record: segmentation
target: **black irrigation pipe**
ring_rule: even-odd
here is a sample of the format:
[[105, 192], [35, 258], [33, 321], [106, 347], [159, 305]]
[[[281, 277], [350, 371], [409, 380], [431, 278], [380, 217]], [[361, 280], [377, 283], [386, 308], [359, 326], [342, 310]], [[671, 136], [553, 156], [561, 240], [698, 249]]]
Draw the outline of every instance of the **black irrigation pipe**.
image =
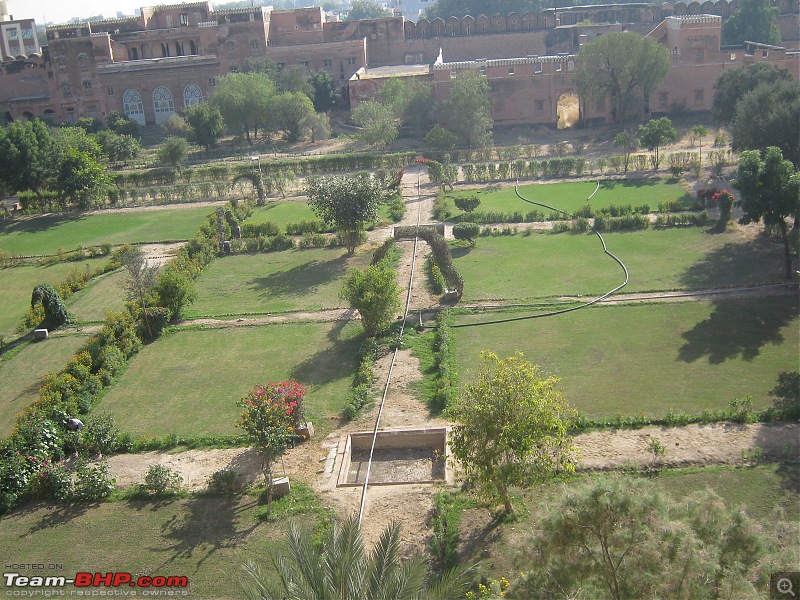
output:
[[[624, 263], [608, 250], [604, 239], [597, 229], [593, 226], [592, 231], [600, 240], [603, 246], [604, 253], [612, 258], [622, 269], [625, 275], [625, 282], [606, 293], [590, 301], [574, 307], [532, 315], [495, 320], [450, 325], [454, 328], [480, 326], [547, 317], [564, 314], [588, 307], [600, 302], [621, 289], [629, 283], [629, 273]], [[515, 184], [515, 192], [518, 198], [528, 203], [550, 209], [569, 217], [569, 213], [551, 206], [529, 200], [519, 193], [517, 180]], [[600, 184], [598, 180], [596, 189], [586, 200], [590, 200], [596, 193], [599, 190]]]

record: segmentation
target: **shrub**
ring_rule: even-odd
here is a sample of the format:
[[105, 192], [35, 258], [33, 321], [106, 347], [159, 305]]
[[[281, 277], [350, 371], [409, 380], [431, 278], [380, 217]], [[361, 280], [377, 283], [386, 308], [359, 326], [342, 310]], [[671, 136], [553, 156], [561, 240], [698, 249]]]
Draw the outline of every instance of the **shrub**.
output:
[[434, 261], [430, 254], [425, 261], [425, 268], [428, 286], [431, 292], [436, 295], [440, 295], [444, 293], [445, 281], [441, 271]]
[[448, 207], [448, 197], [440, 190], [434, 200], [433, 209], [433, 215], [435, 220], [443, 221], [446, 220], [450, 217], [451, 213]]
[[442, 236], [433, 227], [421, 227], [418, 231], [416, 227], [396, 227], [394, 234], [395, 239], [412, 238], [418, 235], [430, 245], [435, 260], [440, 269], [449, 289], [455, 290], [460, 298], [463, 293], [463, 278], [459, 272], [455, 268], [449, 246]]
[[281, 232], [279, 227], [274, 222], [265, 222], [261, 223], [242, 223], [240, 226], [241, 238], [250, 238], [269, 237], [279, 235]]
[[298, 243], [298, 248], [306, 248], [325, 247], [328, 243], [328, 239], [324, 235], [317, 233], [312, 233], [308, 232], [303, 234]]
[[456, 207], [460, 210], [467, 213], [471, 213], [479, 207], [481, 200], [476, 196], [471, 196], [469, 197], [459, 197], [454, 200]]
[[480, 232], [480, 228], [478, 224], [466, 222], [458, 223], [453, 227], [453, 234], [456, 240], [466, 240], [474, 247], [476, 238], [477, 238]]
[[401, 221], [405, 215], [406, 209], [402, 196], [398, 193], [392, 197], [388, 204], [389, 208], [389, 216], [392, 221], [396, 223]]
[[286, 235], [298, 235], [306, 233], [319, 233], [332, 230], [330, 228], [325, 226], [324, 222], [317, 220], [302, 220], [296, 223], [290, 223], [286, 225]]
[[107, 461], [103, 460], [95, 465], [80, 464], [76, 470], [74, 488], [69, 500], [78, 501], [97, 501], [102, 500], [111, 495], [115, 488], [115, 479], [111, 476]]
[[148, 468], [142, 489], [151, 495], [161, 496], [168, 495], [173, 495], [178, 492], [183, 484], [183, 478], [178, 472], [166, 466], [158, 464], [151, 464]]
[[121, 450], [126, 451], [131, 449], [131, 441], [129, 437], [122, 434], [115, 424], [114, 419], [109, 414], [91, 415], [86, 421], [85, 427], [81, 433], [80, 438], [79, 449], [85, 452], [93, 454], [107, 454]]

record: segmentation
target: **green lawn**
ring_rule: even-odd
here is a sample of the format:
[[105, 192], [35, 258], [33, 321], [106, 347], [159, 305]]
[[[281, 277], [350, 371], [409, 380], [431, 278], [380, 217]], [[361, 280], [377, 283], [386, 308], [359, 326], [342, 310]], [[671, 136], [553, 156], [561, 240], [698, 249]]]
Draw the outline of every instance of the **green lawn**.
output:
[[15, 328], [24, 317], [30, 305], [33, 288], [42, 283], [55, 284], [64, 280], [72, 269], [84, 270], [88, 268], [93, 270], [106, 262], [107, 258], [96, 258], [77, 262], [66, 262], [45, 266], [27, 265], [0, 269], [0, 305], [2, 309], [0, 313], [0, 335], [11, 335]]
[[[479, 238], [474, 249], [459, 247], [453, 249], [455, 264], [464, 277], [464, 302], [493, 299], [520, 301], [564, 295], [600, 295], [625, 281], [623, 271], [611, 258], [603, 254], [602, 244], [594, 234], [541, 234]], [[627, 265], [631, 280], [621, 293], [683, 289], [692, 290], [783, 282], [782, 247], [779, 242], [761, 238], [750, 240], [735, 232], [712, 234], [700, 226], [603, 234], [609, 250]]]
[[[664, 417], [670, 407], [677, 412], [699, 413], [706, 409], [726, 409], [731, 399], [751, 395], [758, 409], [772, 406], [774, 399], [767, 394], [775, 386], [779, 372], [796, 370], [800, 339], [797, 296], [779, 296], [748, 300], [737, 299], [642, 305], [610, 306], [586, 309], [553, 317], [455, 329], [458, 364], [463, 380], [470, 380], [479, 361], [480, 351], [486, 349], [505, 357], [521, 349], [528, 360], [562, 379], [561, 385], [567, 400], [590, 417], [612, 417], [618, 414]], [[523, 312], [491, 312], [457, 318], [457, 324], [522, 316]]]
[[273, 222], [284, 231], [287, 223], [297, 223], [303, 220], [309, 221], [318, 219], [309, 206], [306, 201], [293, 201], [284, 201], [268, 202], [263, 206], [259, 206], [255, 207], [252, 216], [245, 222], [252, 223]]
[[357, 267], [362, 268], [369, 264], [372, 253], [363, 248], [350, 257], [343, 248], [317, 248], [264, 253], [232, 255], [213, 261], [197, 280], [198, 299], [184, 312], [187, 319], [203, 315], [220, 315], [275, 312], [294, 310], [312, 310], [346, 306], [346, 302], [338, 298], [343, 278], [350, 269]]
[[[4, 563], [60, 565], [61, 568], [34, 573], [45, 576], [74, 576], [76, 572], [129, 572], [137, 576], [186, 576], [191, 580], [188, 589], [190, 598], [223, 599], [243, 597], [234, 580], [241, 577], [240, 565], [251, 559], [262, 563], [268, 572], [272, 571], [269, 553], [285, 551], [286, 520], [274, 523], [256, 521], [257, 498], [247, 497], [197, 497], [169, 501], [119, 501], [90, 505], [30, 505], [3, 517], [0, 533], [0, 554]], [[182, 596], [183, 589], [169, 588], [173, 596]], [[120, 543], [121, 534], [126, 542]]]
[[55, 254], [59, 248], [71, 250], [80, 245], [88, 245], [156, 242], [189, 239], [194, 235], [200, 226], [213, 211], [212, 207], [184, 205], [179, 207], [161, 208], [153, 210], [134, 210], [126, 212], [99, 212], [84, 214], [66, 214], [34, 217], [0, 221], [0, 250], [13, 255], [40, 255]]
[[320, 431], [324, 431], [331, 426], [330, 417], [339, 415], [344, 408], [359, 346], [361, 328], [355, 324], [305, 323], [207, 330], [189, 330], [172, 333], [147, 346], [135, 357], [126, 371], [99, 403], [97, 411], [112, 413], [120, 427], [138, 436], [163, 436], [174, 432], [180, 435], [239, 434], [236, 423], [240, 410], [236, 403], [256, 384], [293, 378], [305, 385], [313, 386], [307, 400], [307, 414]]
[[66, 303], [68, 309], [78, 322], [97, 321], [103, 321], [108, 311], [120, 311], [124, 309], [125, 294], [122, 284], [126, 277], [124, 270], [119, 270], [103, 275], [89, 282], [87, 286], [70, 297]]
[[[635, 207], [647, 204], [652, 212], [656, 212], [659, 202], [666, 200], [682, 200], [687, 207], [692, 199], [680, 183], [657, 178], [626, 180], [603, 180], [598, 191], [590, 201], [586, 200], [597, 188], [597, 181], [588, 181], [551, 184], [531, 184], [519, 186], [520, 194], [529, 200], [547, 205], [571, 213], [587, 204], [596, 209], [613, 205], [630, 205]], [[477, 196], [481, 201], [478, 211], [527, 212], [533, 210], [543, 211], [546, 217], [550, 210], [524, 202], [515, 193], [513, 185], [497, 186], [486, 189], [461, 190], [448, 195], [459, 196]], [[454, 218], [462, 214], [450, 200], [448, 205]]]
[[52, 337], [47, 340], [35, 343], [29, 343], [10, 359], [0, 361], [0, 424], [0, 435], [5, 436], [11, 432], [16, 422], [16, 417], [24, 407], [38, 399], [38, 390], [43, 384], [47, 374], [61, 370], [68, 361], [86, 341], [85, 336], [66, 336]]

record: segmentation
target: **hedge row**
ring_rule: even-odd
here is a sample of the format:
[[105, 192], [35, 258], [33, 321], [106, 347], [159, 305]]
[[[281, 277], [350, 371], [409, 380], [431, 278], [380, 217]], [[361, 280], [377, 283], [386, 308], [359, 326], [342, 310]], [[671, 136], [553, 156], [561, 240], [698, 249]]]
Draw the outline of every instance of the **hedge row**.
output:
[[431, 248], [434, 259], [440, 270], [446, 282], [448, 289], [456, 291], [459, 299], [463, 294], [463, 277], [455, 268], [449, 246], [445, 240], [434, 227], [428, 226], [419, 227], [406, 226], [394, 228], [394, 239], [413, 238], [417, 235], [428, 243]]
[[374, 365], [377, 358], [378, 350], [378, 344], [376, 340], [369, 338], [361, 346], [358, 353], [359, 363], [352, 385], [349, 395], [348, 404], [344, 412], [344, 416], [349, 420], [353, 420], [358, 417], [361, 410], [370, 401], [370, 390], [371, 386], [374, 381]]
[[450, 318], [449, 309], [445, 309], [438, 314], [436, 319], [437, 327], [435, 331], [433, 344], [435, 376], [434, 383], [434, 391], [431, 408], [439, 413], [449, 407], [457, 392], [457, 380], [455, 350]]

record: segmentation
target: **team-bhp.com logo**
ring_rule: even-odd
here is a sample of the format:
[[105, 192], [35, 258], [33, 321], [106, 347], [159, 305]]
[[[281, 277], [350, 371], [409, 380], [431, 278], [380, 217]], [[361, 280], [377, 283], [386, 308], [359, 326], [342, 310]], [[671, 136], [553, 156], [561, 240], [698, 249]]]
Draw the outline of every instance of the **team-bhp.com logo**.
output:
[[155, 588], [161, 589], [182, 588], [188, 587], [189, 579], [185, 576], [134, 576], [130, 573], [124, 572], [95, 573], [85, 572], [77, 572], [75, 577], [69, 578], [62, 576], [31, 576], [18, 573], [4, 573], [5, 584], [7, 588], [62, 588], [69, 585], [73, 585], [77, 588], [98, 588], [105, 587], [116, 588], [125, 587], [150, 589]]

